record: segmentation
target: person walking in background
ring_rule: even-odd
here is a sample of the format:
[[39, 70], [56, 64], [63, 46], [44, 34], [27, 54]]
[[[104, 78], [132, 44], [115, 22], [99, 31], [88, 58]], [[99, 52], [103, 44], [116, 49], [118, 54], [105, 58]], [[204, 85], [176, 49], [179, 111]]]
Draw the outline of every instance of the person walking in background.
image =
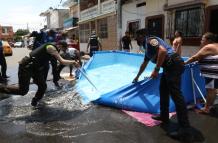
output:
[[182, 49], [181, 48], [183, 40], [182, 37], [182, 32], [181, 32], [177, 30], [175, 32], [175, 37], [173, 41], [172, 46], [176, 53], [180, 55], [181, 57]]
[[7, 71], [7, 65], [4, 53], [3, 52], [3, 43], [1, 39], [0, 40], [0, 61], [1, 69], [0, 82], [2, 83], [3, 81], [3, 83], [7, 81], [7, 78], [9, 78], [9, 75], [8, 77], [6, 73]]
[[174, 138], [179, 138], [181, 137], [190, 135], [190, 126], [188, 118], [188, 115], [184, 98], [181, 91], [181, 75], [183, 74], [184, 68], [184, 63], [181, 57], [176, 53], [174, 51], [171, 46], [170, 46], [160, 38], [154, 36], [150, 37], [147, 31], [147, 29], [142, 29], [137, 31], [137, 42], [143, 44], [146, 49], [146, 50], [143, 63], [141, 64], [140, 68], [136, 77], [134, 78], [133, 83], [137, 82], [139, 77], [145, 69], [149, 61], [151, 61], [156, 64], [156, 66], [153, 71], [151, 75], [151, 78], [157, 78], [160, 67], [164, 68], [163, 69], [163, 73], [160, 80], [160, 88], [159, 86], [160, 94], [160, 115], [151, 117], [155, 120], [159, 120], [162, 121], [163, 125], [164, 125], [168, 126], [169, 120], [169, 97], [171, 96], [173, 101], [174, 101], [176, 107], [177, 117], [180, 127], [178, 131], [169, 132], [168, 135]]
[[208, 33], [210, 32], [203, 34], [201, 41], [201, 46], [200, 44], [201, 49], [194, 55], [188, 59], [185, 63], [186, 64], [188, 64], [197, 61], [199, 63], [202, 75], [205, 79], [206, 85], [207, 94], [205, 107], [200, 110], [199, 112], [202, 113], [209, 113], [212, 107], [216, 97], [216, 90], [218, 87], [218, 43], [216, 43], [216, 36], [212, 33]]
[[90, 53], [89, 51], [90, 55], [91, 58], [93, 55], [94, 50], [95, 51], [102, 50], [102, 45], [101, 45], [99, 37], [97, 36], [95, 31], [92, 31], [92, 33], [89, 39], [87, 47], [87, 53], [89, 48]]
[[121, 43], [122, 46], [122, 50], [128, 52], [130, 52], [130, 48], [133, 49], [131, 42], [131, 38], [130, 37], [129, 32], [126, 31], [125, 34], [126, 35], [122, 37], [121, 41], [122, 45]]

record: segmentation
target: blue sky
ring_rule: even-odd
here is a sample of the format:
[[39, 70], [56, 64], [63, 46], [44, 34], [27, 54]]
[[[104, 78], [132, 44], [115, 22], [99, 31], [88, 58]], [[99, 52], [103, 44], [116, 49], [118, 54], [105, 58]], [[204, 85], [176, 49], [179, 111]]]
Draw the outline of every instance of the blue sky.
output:
[[39, 17], [40, 13], [45, 11], [48, 10], [49, 7], [58, 8], [63, 8], [62, 5], [66, 0], [1, 0], [0, 7], [0, 25], [7, 26], [13, 26], [14, 30], [15, 33], [17, 29], [26, 29], [28, 23], [28, 26], [31, 31], [36, 30], [38, 30], [42, 28], [46, 21], [45, 22], [45, 17]]

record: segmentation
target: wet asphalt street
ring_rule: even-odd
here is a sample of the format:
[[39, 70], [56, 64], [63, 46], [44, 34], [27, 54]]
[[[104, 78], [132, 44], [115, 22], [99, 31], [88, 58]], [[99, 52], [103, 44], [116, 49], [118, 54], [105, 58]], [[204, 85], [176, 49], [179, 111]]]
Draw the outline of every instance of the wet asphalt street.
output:
[[[12, 95], [10, 96], [0, 93], [0, 143], [77, 143], [177, 143], [181, 141], [168, 137], [164, 129], [159, 126], [153, 127], [148, 127], [138, 122], [120, 110], [109, 107], [105, 107], [98, 105], [94, 105], [91, 103], [87, 105], [82, 105], [81, 102], [80, 97], [76, 92], [72, 83], [65, 81], [62, 78], [61, 83], [64, 87], [60, 90], [57, 90], [51, 81], [48, 81], [48, 90], [37, 108], [31, 107], [30, 102], [35, 93], [37, 87], [35, 85], [31, 85], [29, 93], [24, 96], [16, 96]], [[189, 116], [192, 127], [193, 138], [191, 142], [213, 143], [217, 143], [217, 139], [218, 133], [217, 129], [218, 125], [218, 109], [214, 110], [212, 115], [202, 115], [198, 114], [193, 111], [189, 111]], [[17, 84], [17, 60], [21, 58], [29, 52], [24, 49], [15, 49], [13, 57], [7, 57], [8, 69], [8, 73], [10, 76], [9, 84]], [[172, 117], [171, 129], [177, 128], [176, 117]]]

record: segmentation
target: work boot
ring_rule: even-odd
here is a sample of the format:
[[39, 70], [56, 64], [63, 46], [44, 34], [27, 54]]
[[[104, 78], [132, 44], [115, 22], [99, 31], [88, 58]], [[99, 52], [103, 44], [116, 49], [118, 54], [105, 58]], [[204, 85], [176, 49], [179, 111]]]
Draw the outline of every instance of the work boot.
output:
[[168, 124], [169, 122], [169, 118], [167, 119], [163, 118], [159, 115], [154, 115], [156, 116], [152, 116], [152, 119], [159, 121], [163, 121], [161, 122]]
[[31, 102], [31, 105], [35, 107], [37, 106], [38, 100], [34, 97]]
[[6, 79], [2, 77], [0, 77], [0, 83], [7, 83], [7, 79]]

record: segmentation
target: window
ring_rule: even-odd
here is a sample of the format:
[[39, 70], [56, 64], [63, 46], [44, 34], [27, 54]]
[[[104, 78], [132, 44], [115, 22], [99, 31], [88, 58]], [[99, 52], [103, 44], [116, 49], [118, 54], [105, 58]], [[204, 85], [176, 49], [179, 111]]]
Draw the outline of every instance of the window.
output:
[[8, 29], [6, 28], [2, 28], [2, 33], [4, 34], [8, 34]]
[[108, 38], [108, 29], [107, 22], [107, 18], [102, 18], [104, 19], [100, 19], [98, 22], [98, 31], [99, 37], [103, 39], [104, 38]]
[[200, 37], [203, 33], [203, 12], [201, 8], [200, 7], [198, 8], [194, 8], [185, 10], [177, 11], [176, 10], [175, 17], [175, 30], [178, 30], [182, 32], [184, 37]]
[[89, 41], [88, 40], [90, 33], [89, 22], [88, 24], [84, 24], [80, 25], [80, 41], [81, 43], [85, 43]]
[[134, 22], [129, 22], [128, 25], [128, 29], [127, 30], [130, 34], [131, 38], [136, 38], [136, 32], [140, 27], [139, 22], [141, 21], [132, 21]]

